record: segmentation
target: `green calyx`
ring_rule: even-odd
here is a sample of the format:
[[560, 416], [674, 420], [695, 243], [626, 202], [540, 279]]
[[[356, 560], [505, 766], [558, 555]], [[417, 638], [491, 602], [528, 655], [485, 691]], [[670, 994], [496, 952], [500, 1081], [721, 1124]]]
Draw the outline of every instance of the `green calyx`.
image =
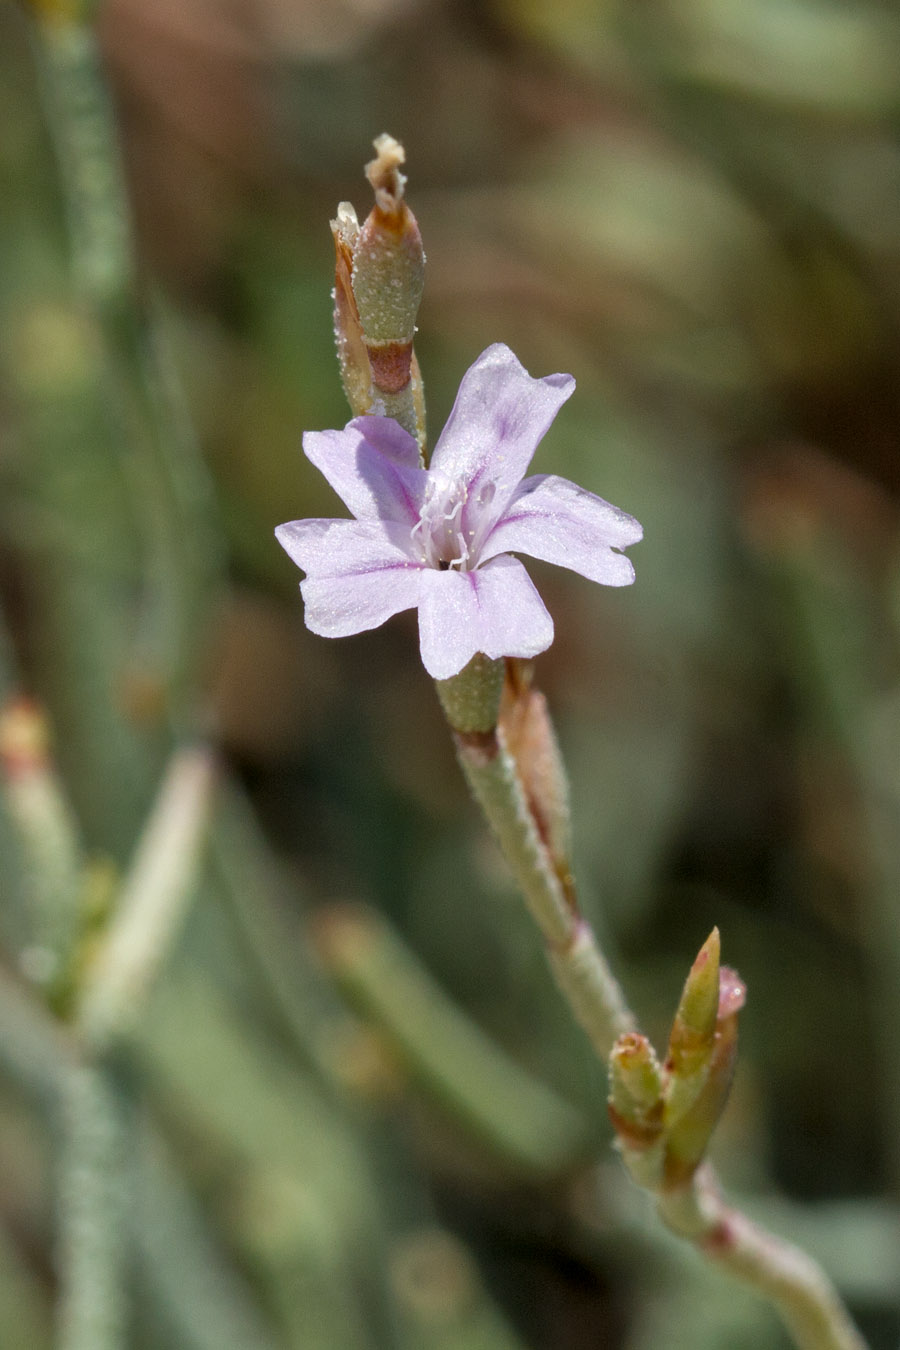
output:
[[478, 652], [456, 676], [434, 682], [447, 719], [453, 730], [460, 734], [489, 733], [496, 727], [499, 716], [504, 677], [504, 663], [502, 659], [492, 660]]

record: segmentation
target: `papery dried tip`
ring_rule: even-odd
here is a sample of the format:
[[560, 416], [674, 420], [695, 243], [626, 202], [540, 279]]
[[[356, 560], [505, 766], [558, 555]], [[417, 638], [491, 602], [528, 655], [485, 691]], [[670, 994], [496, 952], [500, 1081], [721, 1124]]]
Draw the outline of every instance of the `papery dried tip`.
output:
[[518, 663], [523, 669], [511, 669], [514, 663], [507, 659], [500, 719], [507, 745], [515, 761], [538, 833], [564, 886], [571, 883], [571, 827], [567, 778], [545, 697], [538, 691], [530, 687], [528, 663]]
[[505, 676], [504, 699], [510, 701], [515, 700], [525, 695], [532, 686], [534, 675], [534, 661], [520, 658], [505, 658]]
[[406, 176], [399, 172], [400, 166], [405, 163], [405, 151], [401, 143], [387, 133], [383, 133], [373, 141], [377, 157], [365, 166], [365, 173], [374, 191], [378, 208], [391, 215], [398, 211], [404, 195]]
[[372, 373], [352, 284], [353, 253], [359, 237], [359, 227], [355, 211], [351, 203], [343, 202], [338, 205], [336, 219], [330, 222], [335, 246], [334, 329], [342, 382], [353, 416], [369, 413], [373, 405]]
[[352, 203], [343, 200], [338, 206], [335, 219], [330, 223], [333, 234], [347, 247], [352, 251], [359, 234], [359, 224], [356, 211]]

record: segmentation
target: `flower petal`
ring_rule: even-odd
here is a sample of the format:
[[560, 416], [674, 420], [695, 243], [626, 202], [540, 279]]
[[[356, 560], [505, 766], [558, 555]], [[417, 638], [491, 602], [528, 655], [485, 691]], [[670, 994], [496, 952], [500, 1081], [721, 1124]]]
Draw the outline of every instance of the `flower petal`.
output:
[[530, 658], [545, 650], [552, 644], [554, 633], [553, 621], [525, 568], [517, 559], [505, 556], [495, 559], [471, 573], [476, 582], [482, 618], [483, 636], [482, 651], [493, 660], [504, 656]]
[[424, 494], [427, 475], [420, 463], [419, 448], [415, 439], [391, 418], [364, 416], [353, 420], [344, 429], [305, 433], [302, 447], [309, 459], [323, 474], [358, 520], [392, 520], [415, 524]]
[[346, 636], [376, 627], [394, 614], [418, 605], [421, 578], [424, 568], [410, 558], [408, 527], [394, 523], [312, 519], [287, 523], [276, 528], [276, 537], [295, 562], [309, 574], [300, 586], [305, 602], [305, 623], [312, 632], [329, 637]]
[[522, 552], [551, 563], [569, 568], [594, 581], [615, 586], [630, 584], [635, 579], [631, 561], [616, 551], [640, 540], [643, 534], [642, 527], [633, 517], [566, 479], [552, 475], [535, 475], [525, 480], [512, 496], [503, 515], [480, 550], [480, 558], [486, 559], [510, 552]]
[[444, 679], [457, 674], [480, 648], [481, 632], [476, 598], [470, 579], [475, 574], [449, 570], [444, 571], [428, 568], [422, 572], [419, 603], [419, 627], [421, 659], [428, 673], [435, 679]]
[[409, 565], [405, 568], [392, 565], [382, 570], [356, 574], [351, 576], [309, 577], [299, 585], [305, 604], [305, 623], [311, 632], [327, 637], [344, 637], [375, 628], [397, 613], [416, 607], [419, 602], [420, 580], [425, 571]]
[[[574, 390], [575, 382], [571, 375], [557, 374], [538, 379], [532, 378], [507, 346], [498, 343], [485, 350], [463, 377], [453, 409], [433, 453], [430, 468], [449, 479], [466, 483], [471, 501], [477, 503], [478, 518], [463, 521], [467, 529], [473, 529], [483, 522], [487, 511], [491, 523], [499, 517], [509, 497], [525, 473], [537, 447], [561, 407]], [[483, 489], [491, 482], [494, 486], [491, 499], [485, 502]]]
[[468, 572], [423, 569], [419, 605], [420, 651], [426, 669], [435, 679], [444, 679], [458, 673], [478, 651], [494, 659], [511, 656], [526, 658], [536, 655], [551, 645], [553, 638], [553, 622], [522, 564], [510, 557], [493, 559], [487, 566]]
[[320, 576], [348, 575], [388, 565], [403, 565], [422, 562], [414, 553], [408, 528], [395, 522], [313, 518], [285, 523], [275, 528], [276, 538], [295, 563], [308, 573]]

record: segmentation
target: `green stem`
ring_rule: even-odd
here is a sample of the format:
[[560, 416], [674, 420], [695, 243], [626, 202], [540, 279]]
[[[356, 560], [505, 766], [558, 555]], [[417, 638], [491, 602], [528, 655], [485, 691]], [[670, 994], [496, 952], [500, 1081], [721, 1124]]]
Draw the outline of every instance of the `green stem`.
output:
[[[490, 667], [479, 657], [454, 680], [443, 682], [438, 692], [454, 733], [457, 754], [469, 786], [494, 831], [527, 904], [543, 936], [554, 975], [575, 1016], [589, 1036], [598, 1054], [607, 1062], [617, 1037], [635, 1029], [635, 1020], [586, 920], [580, 915], [569, 873], [551, 858], [525, 794], [515, 759], [509, 751], [498, 718], [500, 696], [489, 689]], [[723, 1201], [712, 1169], [707, 1164], [696, 1171], [687, 1186], [666, 1190], [649, 1182], [644, 1188], [654, 1195], [663, 1222], [733, 1277], [751, 1286], [776, 1307], [799, 1350], [865, 1350], [865, 1346], [823, 1269], [805, 1253], [765, 1232]], [[453, 704], [456, 690], [463, 692], [464, 717]], [[474, 695], [480, 680], [484, 696], [480, 703]]]
[[109, 1070], [93, 1063], [75, 1063], [68, 1069], [63, 1092], [63, 1138], [60, 1198], [59, 1265], [61, 1276], [58, 1350], [120, 1350], [126, 1343], [125, 1247], [123, 1242], [128, 1210], [125, 1168], [126, 1131], [122, 1101]]
[[600, 1057], [606, 1061], [618, 1036], [635, 1028], [635, 1020], [586, 920], [579, 914], [570, 885], [564, 885], [539, 834], [521, 784], [514, 759], [506, 747], [500, 727], [488, 732], [454, 732], [458, 758], [469, 786], [492, 827], [546, 945], [551, 968], [559, 986]]
[[50, 729], [42, 711], [28, 699], [17, 699], [0, 708], [0, 804], [5, 808], [20, 846], [30, 909], [26, 948], [20, 953], [21, 967], [51, 1000], [60, 995], [70, 974], [69, 969], [78, 936], [79, 906], [84, 860], [75, 816], [49, 750]]
[[76, 1015], [77, 1028], [95, 1053], [101, 1053], [124, 1037], [140, 1018], [148, 992], [183, 920], [195, 891], [217, 771], [214, 756], [202, 746], [175, 751], [118, 900], [117, 908], [104, 939], [84, 975]]
[[834, 1287], [817, 1262], [799, 1248], [773, 1236], [723, 1201], [712, 1170], [707, 1165], [696, 1172], [689, 1186], [657, 1196], [657, 1207], [662, 1219], [675, 1233], [693, 1243], [700, 1252], [736, 1279], [756, 1290], [775, 1306], [799, 1350], [865, 1350], [865, 1343], [852, 1323]]
[[51, 8], [37, 14], [38, 50], [45, 91], [44, 105], [57, 152], [72, 258], [72, 278], [75, 295], [98, 325], [107, 364], [109, 416], [117, 439], [131, 453], [122, 455], [121, 467], [128, 477], [144, 554], [147, 598], [138, 635], [141, 651], [135, 665], [164, 674], [179, 721], [184, 700], [190, 713], [198, 638], [208, 611], [209, 596], [220, 575], [221, 547], [214, 521], [213, 497], [195, 440], [188, 407], [169, 347], [162, 307], [140, 269], [133, 241], [132, 220], [116, 123], [97, 36], [89, 21], [92, 3], [72, 15]]

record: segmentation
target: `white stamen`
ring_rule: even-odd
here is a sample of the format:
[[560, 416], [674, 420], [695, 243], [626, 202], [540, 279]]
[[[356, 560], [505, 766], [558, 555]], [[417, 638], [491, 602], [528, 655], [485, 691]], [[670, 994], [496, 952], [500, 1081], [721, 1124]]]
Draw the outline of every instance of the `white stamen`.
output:
[[475, 555], [462, 527], [462, 515], [467, 499], [467, 489], [464, 483], [444, 478], [436, 474], [429, 479], [419, 521], [413, 528], [412, 537], [421, 541], [423, 560], [430, 566], [452, 568], [465, 572]]

